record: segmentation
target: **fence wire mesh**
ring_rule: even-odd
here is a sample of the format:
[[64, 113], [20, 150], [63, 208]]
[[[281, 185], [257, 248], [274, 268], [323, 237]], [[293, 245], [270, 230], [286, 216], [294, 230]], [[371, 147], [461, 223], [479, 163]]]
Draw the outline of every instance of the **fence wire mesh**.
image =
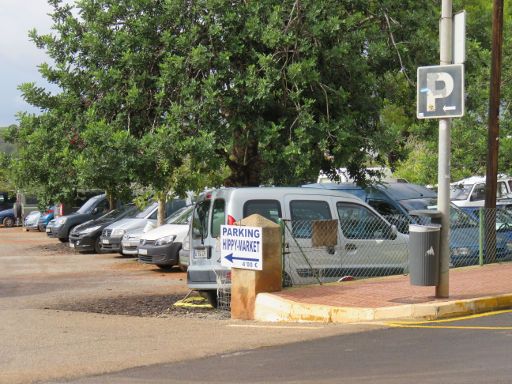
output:
[[[419, 216], [393, 215], [385, 217], [395, 228], [377, 217], [361, 215], [361, 211], [345, 211], [339, 220], [305, 220], [295, 221], [283, 220], [283, 286], [313, 284], [336, 281], [348, 276], [359, 278], [408, 273], [408, 246], [409, 224], [429, 225], [433, 220], [429, 217]], [[452, 208], [450, 212], [450, 267], [457, 267], [512, 260], [512, 212], [507, 209], [487, 209], [479, 208], [463, 210]]]
[[220, 271], [214, 270], [216, 276], [217, 288], [217, 309], [226, 310], [230, 310], [231, 296], [231, 274], [226, 271]]

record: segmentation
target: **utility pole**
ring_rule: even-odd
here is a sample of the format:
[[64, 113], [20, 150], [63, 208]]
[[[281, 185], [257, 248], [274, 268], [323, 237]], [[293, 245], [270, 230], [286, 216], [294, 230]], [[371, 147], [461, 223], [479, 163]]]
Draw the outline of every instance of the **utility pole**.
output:
[[[443, 118], [439, 120], [439, 144], [438, 175], [438, 211], [441, 212], [441, 228], [439, 249], [440, 253], [440, 266], [439, 283], [436, 287], [436, 297], [441, 298], [449, 297], [449, 263], [450, 251], [449, 247], [450, 231], [450, 164], [451, 142], [450, 134], [451, 124], [451, 118]], [[452, 0], [442, 0], [440, 28], [440, 65], [447, 65], [452, 64], [453, 55], [452, 38], [453, 29], [452, 8]]]
[[486, 215], [485, 225], [486, 239], [486, 254], [487, 262], [492, 262], [496, 261], [496, 229], [495, 224], [496, 220], [495, 216], [497, 185], [498, 162], [499, 140], [499, 121], [500, 99], [501, 66], [502, 60], [503, 22], [503, 0], [493, 0], [493, 7], [492, 30], [492, 47], [491, 72], [488, 125], [488, 150], [486, 174], [486, 197], [485, 201]]

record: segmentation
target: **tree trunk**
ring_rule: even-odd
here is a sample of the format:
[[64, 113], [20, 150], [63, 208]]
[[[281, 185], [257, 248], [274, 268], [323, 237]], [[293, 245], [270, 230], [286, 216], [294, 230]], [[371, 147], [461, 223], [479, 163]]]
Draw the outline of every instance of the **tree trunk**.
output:
[[231, 154], [227, 162], [231, 172], [230, 176], [224, 180], [225, 186], [239, 187], [242, 186], [257, 186], [261, 185], [261, 173], [262, 161], [259, 152], [258, 145], [258, 141], [251, 132], [249, 128], [244, 129], [236, 129], [233, 133], [233, 145]]
[[164, 194], [159, 194], [158, 199], [158, 207], [157, 222], [157, 226], [160, 226], [164, 224], [166, 216], [165, 208], [166, 202], [166, 195]]

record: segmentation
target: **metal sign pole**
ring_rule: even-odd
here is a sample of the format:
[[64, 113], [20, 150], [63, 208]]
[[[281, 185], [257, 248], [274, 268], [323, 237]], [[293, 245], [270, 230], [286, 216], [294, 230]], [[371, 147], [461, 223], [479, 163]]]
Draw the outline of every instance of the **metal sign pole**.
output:
[[[442, 225], [440, 237], [440, 264], [439, 283], [436, 287], [436, 297], [441, 298], [449, 297], [449, 263], [450, 251], [449, 247], [450, 231], [450, 189], [450, 163], [451, 141], [450, 134], [451, 122], [451, 118], [444, 118], [439, 120], [439, 148], [438, 171], [438, 209], [441, 213], [441, 223]], [[440, 27], [440, 65], [447, 65], [452, 63], [452, 0], [442, 0], [441, 18]]]

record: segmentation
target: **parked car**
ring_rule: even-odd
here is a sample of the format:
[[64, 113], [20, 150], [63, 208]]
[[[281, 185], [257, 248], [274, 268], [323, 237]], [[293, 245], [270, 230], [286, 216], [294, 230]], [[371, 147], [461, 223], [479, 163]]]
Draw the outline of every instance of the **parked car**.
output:
[[52, 238], [57, 238], [62, 242], [68, 241], [70, 231], [76, 226], [89, 220], [97, 218], [109, 211], [109, 203], [104, 193], [91, 198], [83, 205], [82, 205], [78, 211], [65, 216], [61, 216], [51, 221], [46, 228], [47, 235]]
[[182, 247], [179, 252], [179, 267], [181, 271], [186, 272], [190, 263], [190, 231], [189, 231], [183, 241], [182, 246]]
[[39, 219], [38, 223], [38, 227], [39, 231], [44, 232], [45, 232], [47, 226], [50, 221], [54, 219], [57, 206], [51, 206], [47, 211], [42, 213]]
[[0, 211], [0, 223], [2, 223], [4, 227], [13, 227], [16, 223], [16, 218], [14, 214], [14, 208], [9, 208], [11, 209], [7, 209]]
[[140, 238], [140, 243], [138, 246], [138, 260], [142, 263], [153, 264], [162, 269], [169, 269], [176, 265], [179, 265], [179, 252], [182, 247], [183, 240], [187, 235], [189, 228], [193, 206], [188, 206], [177, 211], [167, 219], [165, 225], [160, 226], [143, 234]]
[[[137, 257], [138, 253], [137, 249], [140, 242], [140, 237], [148, 230], [147, 226], [143, 228], [138, 228], [131, 230], [125, 232], [122, 238], [121, 243], [122, 254], [128, 256], [132, 256]], [[155, 229], [154, 225], [151, 225], [151, 229]]]
[[32, 211], [25, 217], [23, 223], [23, 227], [27, 230], [39, 230], [39, 220], [41, 216], [41, 212], [39, 211]]
[[[485, 200], [486, 178], [481, 176], [474, 176], [472, 177], [455, 182], [450, 184], [450, 200], [456, 205], [460, 207], [483, 207], [485, 204]], [[496, 196], [498, 203], [500, 200], [503, 204], [512, 205], [512, 178], [506, 177], [500, 177], [497, 181], [497, 187]]]
[[[123, 254], [121, 243], [125, 233], [138, 229], [143, 229], [148, 223], [152, 223], [156, 228], [156, 223], [158, 211], [158, 202], [153, 202], [149, 204], [140, 212], [135, 216], [131, 218], [125, 218], [114, 223], [106, 227], [103, 231], [101, 237], [101, 246], [106, 251], [114, 251]], [[174, 199], [166, 202], [166, 217], [178, 210], [186, 205], [186, 201], [182, 199]]]
[[[363, 188], [351, 183], [326, 183], [322, 184], [310, 184], [303, 187], [313, 188], [332, 189], [350, 193], [361, 198], [374, 208], [390, 222], [396, 225], [399, 231], [408, 234], [409, 224], [424, 224], [426, 218], [411, 215], [411, 211], [420, 210], [435, 209], [437, 205], [437, 193], [423, 186], [407, 183], [382, 183]], [[455, 205], [451, 203], [450, 210], [450, 225], [451, 229], [450, 246], [450, 265], [456, 267], [477, 264], [479, 257], [479, 231], [477, 222]], [[498, 235], [497, 240], [497, 260], [505, 260], [511, 257], [512, 245], [505, 237]]]
[[[280, 219], [293, 220], [290, 231], [286, 232], [287, 256], [284, 261], [284, 280], [302, 284], [316, 282], [315, 275], [325, 275], [330, 281], [334, 281], [346, 275], [346, 271], [357, 270], [370, 275], [374, 275], [386, 269], [392, 269], [402, 272], [407, 269], [408, 259], [407, 249], [408, 235], [402, 234], [366, 203], [350, 194], [326, 189], [291, 187], [261, 187], [259, 188], [233, 188], [217, 189], [204, 194], [195, 205], [190, 231], [190, 261], [187, 273], [188, 286], [206, 296], [214, 307], [217, 303], [218, 277], [229, 285], [230, 277], [229, 269], [221, 265], [219, 244], [220, 240], [220, 226], [224, 224], [232, 224], [252, 214], [259, 214], [274, 222]], [[333, 228], [335, 244], [331, 246], [313, 247], [312, 222], [337, 220], [341, 229]], [[310, 261], [300, 253], [300, 247], [308, 247], [312, 253]], [[349, 234], [343, 230], [349, 225], [351, 230]]]
[[71, 231], [69, 237], [69, 246], [80, 252], [88, 252], [92, 251], [96, 253], [101, 253], [102, 251], [100, 237], [103, 229], [112, 223], [125, 217], [135, 214], [138, 210], [132, 203], [110, 211], [104, 215], [96, 219], [90, 220], [82, 224], [75, 226]]
[[16, 197], [14, 193], [12, 192], [0, 192], [0, 211], [13, 208], [13, 205], [16, 201]]

